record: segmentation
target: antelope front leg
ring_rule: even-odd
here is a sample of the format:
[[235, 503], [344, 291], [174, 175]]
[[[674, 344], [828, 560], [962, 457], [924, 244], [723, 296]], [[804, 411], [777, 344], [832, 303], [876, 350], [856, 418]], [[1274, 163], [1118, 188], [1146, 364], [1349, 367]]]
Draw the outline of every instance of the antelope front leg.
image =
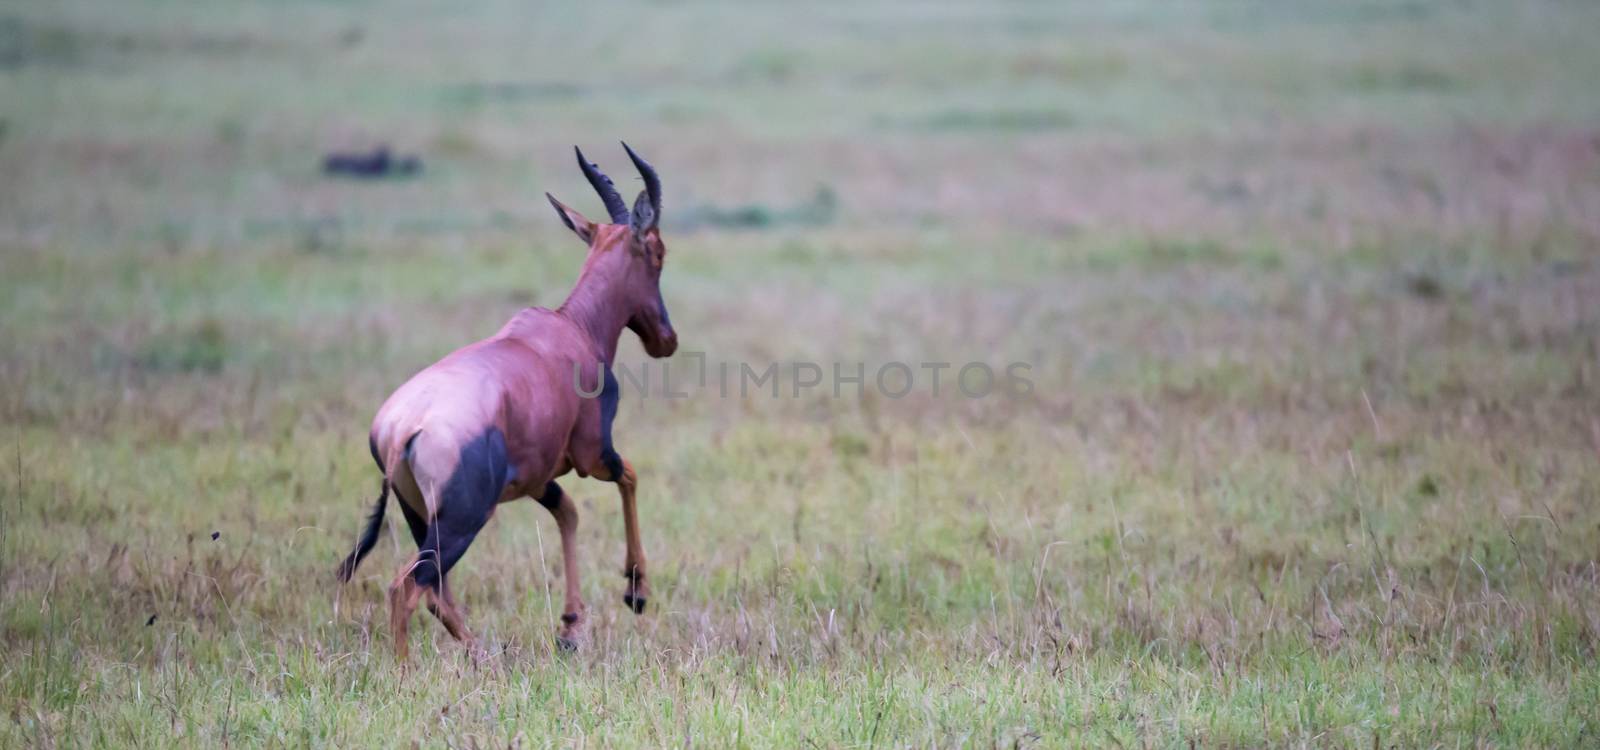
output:
[[623, 575], [628, 581], [622, 599], [637, 614], [642, 613], [646, 606], [650, 591], [646, 576], [646, 563], [639, 531], [636, 506], [637, 477], [631, 464], [624, 459], [622, 463], [622, 475], [617, 481], [621, 497], [625, 528], [626, 548]]
[[586, 624], [584, 614], [585, 606], [581, 598], [577, 560], [576, 532], [578, 525], [578, 517], [575, 504], [554, 481], [547, 483], [545, 493], [537, 500], [551, 512], [555, 519], [560, 533], [564, 581], [565, 585], [563, 613], [556, 641], [559, 649], [566, 651], [575, 650], [583, 639]]

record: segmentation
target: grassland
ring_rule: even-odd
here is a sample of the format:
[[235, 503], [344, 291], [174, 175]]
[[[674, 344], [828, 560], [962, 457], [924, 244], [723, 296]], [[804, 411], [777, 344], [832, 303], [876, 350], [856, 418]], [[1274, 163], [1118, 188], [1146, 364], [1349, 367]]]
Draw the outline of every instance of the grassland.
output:
[[[1590, 747], [1600, 744], [1600, 49], [1600, 8], [1580, 2], [957, 4], [651, 4], [59, 2], [0, 9], [0, 746], [1133, 746]], [[653, 609], [637, 619], [620, 604], [621, 518], [612, 486], [575, 480], [592, 641], [572, 656], [553, 649], [561, 583], [554, 524], [534, 503], [504, 507], [452, 578], [490, 655], [476, 664], [432, 621], [418, 617], [409, 669], [392, 660], [382, 589], [410, 545], [396, 518], [356, 581], [340, 589], [332, 576], [378, 486], [363, 435], [377, 404], [412, 372], [531, 304], [558, 304], [582, 260], [540, 193], [601, 213], [569, 158], [573, 142], [625, 177], [618, 137], [652, 157], [667, 181], [665, 295], [685, 347], [720, 362], [1031, 361], [1035, 393], [1023, 398], [806, 392], [801, 398], [624, 398], [618, 445], [639, 469]], [[384, 142], [424, 158], [415, 179], [357, 183], [318, 174], [322, 153]]]

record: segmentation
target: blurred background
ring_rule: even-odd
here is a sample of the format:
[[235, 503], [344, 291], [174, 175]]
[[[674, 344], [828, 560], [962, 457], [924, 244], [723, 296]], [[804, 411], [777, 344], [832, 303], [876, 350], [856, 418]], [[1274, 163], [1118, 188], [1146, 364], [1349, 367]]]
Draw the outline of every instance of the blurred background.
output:
[[[35, 745], [77, 735], [115, 744], [282, 739], [344, 746], [443, 737], [625, 745], [777, 743], [802, 735], [822, 744], [1374, 743], [1586, 744], [1599, 718], [1593, 651], [1600, 632], [1600, 398], [1600, 5], [1575, 1], [940, 3], [93, 2], [58, 0], [0, 8], [0, 424], [5, 735]], [[684, 348], [721, 361], [1032, 363], [1029, 399], [811, 392], [800, 398], [625, 399], [618, 447], [637, 466], [658, 610], [637, 621], [618, 604], [621, 525], [611, 486], [577, 481], [594, 645], [566, 662], [550, 654], [553, 524], [531, 503], [502, 511], [452, 579], [497, 660], [471, 673], [432, 622], [422, 627], [424, 679], [405, 684], [388, 662], [382, 590], [409, 541], [392, 528], [354, 585], [330, 583], [378, 486], [364, 438], [376, 406], [410, 374], [530, 305], [558, 306], [584, 258], [541, 194], [605, 216], [571, 157], [577, 143], [632, 197], [640, 186], [618, 140], [652, 160], [664, 180], [665, 295]], [[644, 360], [628, 334], [621, 359]]]

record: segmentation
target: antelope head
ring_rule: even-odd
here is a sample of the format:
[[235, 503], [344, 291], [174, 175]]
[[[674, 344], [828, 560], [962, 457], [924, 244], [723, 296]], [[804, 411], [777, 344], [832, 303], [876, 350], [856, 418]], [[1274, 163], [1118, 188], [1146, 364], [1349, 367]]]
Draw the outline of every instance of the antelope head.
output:
[[609, 215], [610, 223], [596, 224], [547, 193], [547, 197], [566, 226], [589, 246], [579, 286], [583, 289], [587, 283], [603, 298], [600, 303], [612, 306], [625, 315], [625, 325], [639, 337], [647, 354], [656, 358], [670, 357], [677, 349], [677, 340], [659, 286], [667, 248], [660, 237], [661, 187], [659, 177], [653, 168], [624, 142], [623, 147], [641, 175], [644, 185], [630, 210], [610, 179], [575, 146], [577, 161], [584, 174], [601, 198]]

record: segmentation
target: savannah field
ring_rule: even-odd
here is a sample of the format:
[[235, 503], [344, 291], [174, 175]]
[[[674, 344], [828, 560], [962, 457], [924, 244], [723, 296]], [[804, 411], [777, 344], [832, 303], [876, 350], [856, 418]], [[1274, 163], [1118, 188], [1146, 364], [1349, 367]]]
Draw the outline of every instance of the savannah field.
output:
[[[613, 747], [1600, 747], [1600, 5], [1557, 1], [709, 4], [134, 2], [58, 0], [0, 7], [0, 746]], [[578, 143], [633, 196], [639, 186], [617, 139], [650, 157], [665, 179], [666, 298], [683, 346], [715, 363], [865, 363], [869, 385], [761, 393], [623, 394], [617, 448], [635, 464], [654, 597], [637, 618], [621, 603], [623, 534], [615, 486], [573, 477], [591, 638], [572, 655], [555, 649], [561, 559], [552, 517], [532, 501], [504, 506], [450, 578], [487, 653], [476, 660], [419, 610], [407, 668], [395, 663], [383, 592], [412, 545], [398, 511], [352, 583], [333, 581], [379, 488], [365, 433], [380, 402], [412, 373], [530, 305], [559, 305], [584, 258], [542, 194], [604, 216], [570, 156]], [[870, 375], [886, 362], [1029, 363], [1032, 392], [971, 399], [919, 379], [904, 399], [880, 394]], [[423, 158], [422, 174], [382, 181], [324, 176], [322, 154], [382, 144]], [[644, 363], [636, 338], [625, 332], [621, 361]]]

